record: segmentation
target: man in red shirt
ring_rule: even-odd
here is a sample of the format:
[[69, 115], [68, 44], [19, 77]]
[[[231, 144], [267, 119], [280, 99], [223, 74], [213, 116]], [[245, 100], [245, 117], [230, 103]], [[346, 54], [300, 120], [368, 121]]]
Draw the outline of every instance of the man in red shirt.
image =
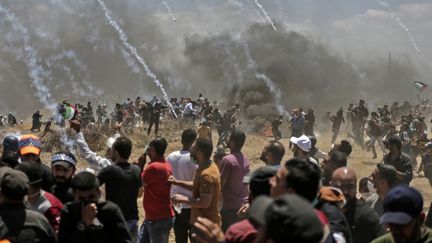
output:
[[172, 175], [172, 169], [169, 163], [167, 163], [164, 157], [164, 154], [168, 144], [164, 137], [151, 140], [145, 153], [149, 157], [151, 162], [145, 167], [141, 176], [144, 189], [144, 198], [143, 203], [145, 214], [145, 219], [140, 229], [139, 236], [139, 243], [168, 243], [169, 234], [174, 222], [174, 212], [170, 198], [170, 193], [171, 185], [167, 182], [169, 177]]

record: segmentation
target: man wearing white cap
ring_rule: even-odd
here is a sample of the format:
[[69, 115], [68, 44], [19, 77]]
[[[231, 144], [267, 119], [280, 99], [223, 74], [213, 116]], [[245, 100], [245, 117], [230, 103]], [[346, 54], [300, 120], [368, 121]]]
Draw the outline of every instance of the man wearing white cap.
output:
[[318, 165], [318, 162], [313, 158], [309, 156], [309, 153], [311, 149], [311, 141], [308, 136], [304, 135], [303, 135], [299, 137], [291, 137], [290, 141], [293, 145], [292, 150], [294, 158], [301, 159], [311, 162], [317, 165]]

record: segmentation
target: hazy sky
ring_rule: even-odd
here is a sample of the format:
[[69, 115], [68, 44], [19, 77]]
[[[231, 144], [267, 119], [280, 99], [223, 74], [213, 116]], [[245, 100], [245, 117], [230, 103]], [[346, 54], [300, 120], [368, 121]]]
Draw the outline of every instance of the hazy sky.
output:
[[[283, 29], [296, 31], [330, 48], [332, 53], [343, 58], [344, 62], [357, 61], [351, 63], [382, 61], [391, 52], [395, 60], [399, 59], [416, 67], [416, 75], [426, 82], [432, 82], [432, 0], [417, 1], [403, 0], [384, 1], [392, 11], [373, 0], [258, 0], [265, 9], [272, 20]], [[147, 96], [158, 90], [146, 77], [132, 57], [128, 55], [111, 26], [107, 25], [103, 13], [95, 0], [0, 0], [0, 5], [11, 9], [29, 31], [30, 44], [37, 50], [43, 64], [49, 56], [53, 57], [65, 51], [73, 51], [86, 68], [81, 68], [66, 58], [58, 62], [52, 74], [52, 80], [45, 79], [55, 96], [63, 98], [61, 90], [62, 82], [67, 84], [66, 67], [72, 67], [72, 74], [69, 79], [75, 78], [79, 84], [84, 80], [103, 90], [106, 94], [125, 86], [117, 80], [127, 79], [135, 85], [139, 83], [142, 87], [125, 87], [122, 96], [134, 92], [141, 95], [143, 90], [147, 91]], [[161, 0], [105, 0], [106, 5], [112, 10], [114, 17], [124, 29], [132, 44], [138, 47], [139, 52], [149, 64], [161, 77], [163, 83], [177, 89], [176, 85], [188, 87], [190, 79], [201, 80], [205, 75], [186, 65], [190, 61], [184, 52], [185, 44], [189, 37], [195, 34], [201, 37], [216, 37], [223, 35], [237, 37], [256, 22], [267, 23], [262, 11], [254, 4], [254, 0], [165, 0], [170, 6], [178, 22], [173, 22]], [[15, 84], [8, 89], [0, 90], [0, 102], [2, 97], [7, 99], [4, 106], [10, 106], [7, 102], [15, 103], [17, 91], [30, 93], [24, 97], [33, 108], [39, 104], [33, 103], [29, 78], [22, 60], [14, 61], [14, 56], [23, 57], [11, 51], [11, 45], [18, 50], [21, 45], [20, 37], [0, 15], [0, 30], [3, 37], [14, 37], [12, 42], [0, 36], [0, 83], [10, 85], [9, 79], [14, 78], [22, 87]], [[76, 94], [81, 92], [76, 85], [68, 88]], [[412, 80], [408, 80], [403, 88], [410, 87]], [[183, 75], [186, 67], [189, 75]], [[418, 54], [414, 44], [422, 53]], [[0, 104], [0, 111], [6, 110]], [[267, 43], [261, 43], [263, 49]]]

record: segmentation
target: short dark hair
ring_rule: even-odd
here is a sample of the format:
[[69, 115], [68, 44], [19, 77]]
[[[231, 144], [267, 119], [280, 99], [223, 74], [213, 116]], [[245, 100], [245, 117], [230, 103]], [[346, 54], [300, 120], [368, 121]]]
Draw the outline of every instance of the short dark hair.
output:
[[203, 153], [206, 158], [206, 159], [210, 159], [211, 155], [212, 155], [213, 147], [212, 142], [210, 139], [206, 138], [197, 138], [195, 142], [197, 150]]
[[332, 150], [330, 154], [330, 157], [328, 162], [332, 163], [336, 168], [346, 167], [347, 165], [347, 157], [345, 153], [338, 150]]
[[275, 160], [280, 161], [281, 161], [285, 153], [285, 149], [283, 144], [278, 141], [277, 141], [274, 140], [269, 142], [268, 151], [272, 156]]
[[392, 145], [396, 145], [399, 150], [401, 150], [402, 144], [402, 143], [401, 139], [397, 136], [393, 136], [389, 138], [385, 141], [385, 144]]
[[352, 150], [352, 146], [349, 141], [345, 140], [341, 140], [339, 147], [338, 145], [338, 150], [344, 153], [347, 157], [351, 154]]
[[121, 158], [125, 159], [129, 159], [130, 156], [132, 151], [132, 143], [130, 139], [126, 137], [122, 136], [122, 137], [117, 138], [112, 146], [112, 150], [117, 152], [120, 156]]
[[388, 164], [380, 163], [378, 164], [377, 165], [379, 178], [385, 180], [390, 187], [392, 187], [398, 184], [397, 173], [397, 171], [394, 166]]
[[192, 145], [195, 140], [197, 136], [197, 133], [195, 129], [188, 129], [184, 130], [181, 136], [181, 143], [184, 145]]
[[168, 144], [165, 138], [163, 138], [159, 137], [161, 138], [156, 138], [150, 141], [149, 146], [153, 147], [158, 155], [161, 156], [163, 156], [165, 152], [168, 145]]
[[320, 171], [317, 165], [313, 163], [307, 161], [294, 158], [285, 162], [285, 167], [288, 171], [286, 178], [286, 183], [287, 187], [292, 188], [298, 195], [303, 197], [309, 201], [313, 201], [316, 197], [318, 192], [320, 180], [321, 178]]
[[232, 133], [231, 134], [230, 140], [234, 141], [236, 145], [237, 148], [241, 149], [245, 143], [246, 139], [246, 135], [245, 134], [242, 130], [238, 129], [233, 129]]

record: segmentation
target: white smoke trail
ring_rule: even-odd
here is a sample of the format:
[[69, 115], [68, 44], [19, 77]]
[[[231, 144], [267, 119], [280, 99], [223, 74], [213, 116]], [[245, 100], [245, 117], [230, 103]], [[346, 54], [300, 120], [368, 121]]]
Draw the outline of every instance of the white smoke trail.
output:
[[[0, 5], [0, 14], [3, 14], [5, 18], [10, 24], [13, 29], [19, 36], [22, 42], [24, 52], [22, 57], [27, 66], [28, 70], [28, 75], [30, 76], [33, 86], [37, 89], [36, 95], [41, 103], [48, 109], [52, 111], [54, 115], [59, 114], [55, 111], [57, 111], [57, 105], [53, 99], [53, 97], [48, 87], [44, 84], [44, 80], [47, 74], [42, 65], [39, 64], [40, 58], [37, 51], [30, 45], [30, 38], [28, 30], [23, 26], [13, 12], [5, 8]], [[66, 147], [70, 148], [70, 143], [72, 142], [64, 131], [60, 133], [61, 141]], [[17, 58], [21, 59], [19, 54], [17, 52]]]
[[36, 95], [41, 103], [47, 108], [54, 111], [56, 107], [56, 103], [54, 101], [53, 96], [50, 91], [49, 87], [44, 84], [45, 72], [43, 66], [39, 64], [40, 58], [37, 51], [29, 44], [31, 43], [28, 30], [24, 27], [14, 13], [0, 5], [0, 14], [3, 14], [5, 19], [9, 22], [12, 28], [17, 34], [22, 42], [24, 55], [20, 55], [19, 51], [17, 51], [17, 59], [22, 60], [26, 63], [28, 75], [30, 76], [32, 84], [36, 89]]
[[285, 110], [281, 103], [281, 92], [279, 88], [275, 87], [275, 85], [273, 81], [264, 74], [260, 73], [257, 73], [256, 76], [259, 79], [263, 80], [267, 87], [270, 91], [275, 97], [276, 105], [276, 107], [279, 113], [285, 116], [289, 117], [289, 113]]
[[[71, 83], [73, 90], [73, 94], [83, 97], [92, 97], [97, 99], [103, 94], [103, 90], [96, 87], [88, 81], [90, 79], [88, 69], [86, 65], [79, 59], [76, 53], [72, 50], [62, 50], [59, 54], [46, 58], [45, 62], [48, 67], [58, 67], [65, 71], [66, 75], [69, 79]], [[72, 69], [68, 66], [61, 63], [61, 60], [68, 60], [73, 63], [73, 64], [83, 76], [81, 80], [82, 86], [76, 80], [75, 75], [73, 75]]]
[[387, 2], [383, 0], [376, 0], [377, 3], [384, 8], [389, 12], [391, 16], [398, 24], [407, 34], [414, 48], [419, 55], [423, 54], [422, 53], [417, 44], [411, 32], [408, 28], [401, 20], [396, 14], [390, 6], [391, 5]]
[[147, 76], [152, 79], [156, 86], [160, 88], [160, 89], [163, 94], [164, 98], [172, 111], [173, 115], [176, 116], [176, 114], [173, 108], [167, 93], [165, 90], [163, 85], [152, 71], [145, 61], [139, 54], [137, 51], [136, 47], [132, 46], [128, 41], [128, 39], [126, 35], [117, 22], [112, 18], [112, 14], [110, 10], [106, 7], [105, 3], [101, 0], [97, 0], [97, 1], [103, 10], [105, 14], [105, 16], [110, 25], [115, 29], [119, 36], [119, 37], [123, 44], [130, 52], [139, 62], [143, 67], [145, 71]]
[[173, 21], [176, 22], [177, 20], [173, 13], [171, 8], [166, 1], [161, 2], [163, 3], [163, 4], [166, 8], [168, 13]]
[[275, 83], [268, 77], [264, 74], [262, 73], [258, 73], [256, 70], [258, 66], [256, 62], [253, 59], [251, 55], [249, 47], [246, 41], [241, 41], [244, 47], [245, 52], [248, 63], [248, 69], [257, 73], [254, 75], [259, 79], [264, 81], [264, 82], [269, 90], [274, 96], [275, 104], [276, 102], [276, 107], [279, 113], [280, 114], [288, 117], [290, 116], [289, 112], [286, 111], [284, 107], [281, 103], [282, 103], [281, 98], [282, 100], [281, 90], [275, 86]]
[[254, 2], [261, 10], [269, 23], [276, 32], [277, 30], [277, 29], [271, 19], [268, 15], [266, 11], [262, 5], [262, 4], [259, 3], [258, 0], [254, 0]]

